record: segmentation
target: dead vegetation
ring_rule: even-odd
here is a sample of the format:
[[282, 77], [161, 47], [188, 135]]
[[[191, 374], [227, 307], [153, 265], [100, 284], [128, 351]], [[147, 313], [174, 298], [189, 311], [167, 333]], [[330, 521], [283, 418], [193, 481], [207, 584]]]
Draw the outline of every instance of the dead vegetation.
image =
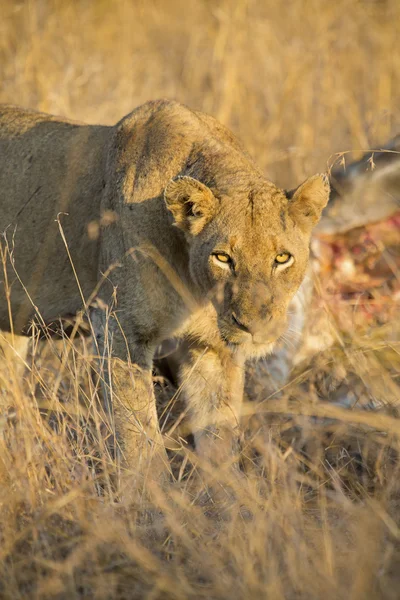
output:
[[[119, 497], [114, 484], [119, 470], [102, 441], [107, 430], [92, 375], [93, 347], [81, 334], [40, 341], [33, 329], [30, 354], [22, 378], [20, 362], [9, 345], [0, 366], [1, 413], [0, 418], [0, 597], [6, 599], [254, 598], [397, 599], [400, 567], [399, 423], [398, 416], [400, 361], [398, 296], [399, 267], [390, 270], [393, 287], [387, 286], [387, 263], [380, 253], [379, 283], [370, 294], [376, 306], [370, 313], [368, 302], [328, 303], [325, 294], [336, 275], [330, 268], [320, 274], [321, 286], [314, 299], [313, 314], [328, 319], [335, 345], [297, 367], [285, 388], [246, 403], [240, 452], [241, 475], [236, 478], [225, 468], [199, 470], [184, 430], [179, 395], [171, 384], [157, 377], [161, 421], [174, 475], [172, 484], [163, 488], [149, 476], [146, 497]], [[325, 3], [302, 0], [277, 2], [146, 1], [3, 1], [0, 25], [0, 100], [93, 122], [114, 122], [143, 101], [162, 96], [174, 97], [218, 117], [238, 134], [270, 178], [289, 187], [335, 161], [335, 153], [376, 148], [399, 130], [400, 89], [398, 79], [400, 52], [396, 42], [400, 5], [394, 0]], [[206, 488], [213, 480], [221, 487], [220, 504], [207, 500]], [[376, 267], [359, 261], [358, 276]], [[355, 243], [340, 238], [342, 254]], [[369, 292], [362, 277], [356, 283]]]

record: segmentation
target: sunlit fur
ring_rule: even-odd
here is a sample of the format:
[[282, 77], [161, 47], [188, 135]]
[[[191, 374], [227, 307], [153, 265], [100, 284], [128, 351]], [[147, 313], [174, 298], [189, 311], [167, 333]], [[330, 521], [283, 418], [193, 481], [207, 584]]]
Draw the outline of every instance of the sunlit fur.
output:
[[[78, 311], [97, 289], [97, 302], [92, 302], [91, 319], [99, 356], [111, 352], [107, 366], [105, 393], [114, 395], [113, 416], [127, 466], [145, 458], [152, 447], [147, 440], [152, 440], [165, 465], [151, 384], [152, 361], [156, 347], [165, 339], [177, 335], [187, 336], [191, 350], [181, 372], [184, 379], [188, 369], [193, 373], [186, 391], [194, 429], [219, 420], [221, 415], [228, 423], [237, 422], [242, 397], [244, 360], [267, 353], [285, 328], [287, 305], [302, 281], [306, 269], [311, 231], [328, 199], [329, 187], [325, 176], [316, 176], [306, 181], [294, 194], [287, 195], [264, 177], [231, 133], [212, 118], [173, 101], [161, 100], [142, 105], [113, 127], [80, 125], [60, 118], [8, 106], [0, 108], [0, 189], [1, 199], [0, 231], [13, 231], [13, 266], [8, 265], [8, 281], [15, 281], [14, 266], [30, 294], [19, 284], [13, 283], [9, 300], [0, 290], [0, 328], [10, 328], [9, 307], [16, 316], [14, 331], [26, 330], [38, 306], [44, 323]], [[234, 270], [218, 268], [211, 255], [223, 251], [233, 258]], [[276, 268], [274, 256], [285, 251], [293, 255], [293, 264], [282, 270]]]

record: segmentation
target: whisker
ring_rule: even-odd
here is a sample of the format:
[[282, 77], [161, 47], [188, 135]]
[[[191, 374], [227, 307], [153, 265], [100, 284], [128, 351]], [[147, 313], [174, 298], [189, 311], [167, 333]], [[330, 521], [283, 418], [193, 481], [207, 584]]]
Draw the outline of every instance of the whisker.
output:
[[287, 330], [287, 332], [296, 334], [296, 335], [300, 336], [303, 332], [303, 330], [301, 329], [293, 328], [291, 325]]
[[287, 346], [293, 349], [296, 349], [296, 345], [293, 342], [286, 334], [282, 334], [281, 338], [280, 338], [283, 342], [287, 344]]

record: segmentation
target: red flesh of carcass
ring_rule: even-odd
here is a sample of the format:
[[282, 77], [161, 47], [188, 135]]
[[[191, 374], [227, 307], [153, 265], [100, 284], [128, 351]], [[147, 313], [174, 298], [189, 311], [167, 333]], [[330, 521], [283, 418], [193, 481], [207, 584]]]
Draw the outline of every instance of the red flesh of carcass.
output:
[[343, 326], [350, 326], [349, 317], [353, 325], [370, 325], [374, 323], [385, 323], [393, 319], [400, 306], [400, 211], [386, 220], [353, 229], [345, 233], [330, 235], [319, 235], [317, 244], [316, 257], [319, 266], [322, 300], [327, 305]]

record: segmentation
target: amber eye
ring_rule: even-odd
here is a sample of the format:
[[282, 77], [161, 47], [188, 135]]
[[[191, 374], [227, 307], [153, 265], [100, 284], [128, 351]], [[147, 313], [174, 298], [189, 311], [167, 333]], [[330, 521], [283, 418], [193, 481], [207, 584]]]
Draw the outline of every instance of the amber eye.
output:
[[231, 257], [230, 259], [229, 255], [222, 253], [218, 253], [214, 255], [217, 259], [219, 261], [223, 263], [227, 263], [231, 262]]
[[232, 259], [231, 258], [228, 254], [222, 253], [214, 253], [213, 255], [218, 262], [222, 263], [227, 265], [232, 263]]
[[275, 262], [279, 264], [284, 264], [288, 262], [290, 260], [291, 256], [289, 253], [279, 253], [275, 258]]

